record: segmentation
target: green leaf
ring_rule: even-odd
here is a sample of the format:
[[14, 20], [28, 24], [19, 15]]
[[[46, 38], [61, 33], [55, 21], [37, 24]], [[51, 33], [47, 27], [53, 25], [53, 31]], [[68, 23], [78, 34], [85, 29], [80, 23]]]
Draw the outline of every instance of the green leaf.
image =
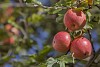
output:
[[24, 2], [31, 3], [33, 1], [31, 0], [24, 0]]
[[42, 3], [36, 0], [32, 0], [32, 2], [36, 4], [41, 6], [42, 4]]
[[86, 29], [92, 29], [93, 27], [93, 25], [89, 23], [85, 23], [87, 24], [83, 27]]
[[36, 58], [37, 61], [42, 62], [47, 54], [52, 50], [51, 46], [45, 46], [44, 49], [39, 52]]
[[60, 15], [56, 18], [56, 22], [63, 22], [63, 18], [64, 14], [57, 14]]
[[40, 55], [44, 55], [51, 51], [51, 46], [45, 46], [44, 49], [39, 52]]
[[56, 9], [58, 10], [54, 10], [53, 13], [54, 14], [55, 14], [62, 10], [63, 9]]
[[49, 58], [47, 61], [47, 67], [52, 67], [56, 62], [57, 64], [57, 60], [53, 58]]
[[36, 67], [47, 67], [45, 63], [41, 63]]
[[65, 62], [60, 61], [60, 63], [59, 61], [60, 67], [65, 67]]
[[73, 60], [71, 56], [69, 55], [64, 55], [60, 57], [57, 59], [65, 63], [72, 63], [73, 61], [71, 60]]
[[86, 13], [88, 18], [88, 22], [90, 22], [91, 21], [91, 17], [92, 15], [88, 10]]
[[28, 19], [28, 21], [32, 21], [34, 23], [38, 22], [43, 20], [43, 16], [41, 15], [36, 14], [32, 14], [31, 18]]
[[56, 22], [60, 22], [63, 18], [64, 17], [60, 16], [56, 18]]

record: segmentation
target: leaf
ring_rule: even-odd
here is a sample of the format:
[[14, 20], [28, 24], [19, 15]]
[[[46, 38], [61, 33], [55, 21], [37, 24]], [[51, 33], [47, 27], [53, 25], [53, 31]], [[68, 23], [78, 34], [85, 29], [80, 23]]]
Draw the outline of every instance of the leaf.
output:
[[69, 55], [64, 55], [60, 57], [57, 59], [65, 63], [72, 63], [73, 61], [72, 62], [72, 57]]
[[92, 29], [93, 27], [93, 25], [89, 23], [85, 23], [87, 24], [83, 27], [86, 29]]
[[58, 63], [56, 62], [58, 61], [53, 58], [49, 58], [47, 61], [47, 67], [51, 67], [56, 63]]
[[53, 13], [54, 14], [55, 14], [62, 10], [63, 9], [56, 9], [58, 10], [54, 10]]
[[36, 58], [37, 61], [42, 62], [47, 54], [52, 50], [51, 47], [52, 46], [45, 46], [44, 49], [39, 52]]
[[33, 1], [31, 0], [24, 0], [24, 2], [31, 3]]
[[47, 67], [60, 67], [58, 66], [63, 67], [65, 67], [65, 64], [68, 63], [72, 63], [73, 61], [71, 56], [69, 55], [64, 55], [58, 58], [55, 58], [55, 59], [51, 57], [51, 58], [48, 59], [46, 63], [47, 65]]
[[36, 67], [47, 67], [45, 63], [41, 63]]
[[29, 21], [32, 21], [34, 23], [39, 22], [43, 20], [43, 16], [41, 15], [36, 14], [32, 14], [31, 18], [29, 18]]
[[59, 22], [64, 18], [60, 16], [56, 18], [56, 22]]
[[93, 4], [94, 2], [94, 5], [99, 5], [100, 4], [100, 0], [94, 0]]
[[44, 49], [39, 52], [40, 55], [44, 55], [51, 51], [51, 46], [45, 46]]
[[60, 67], [65, 67], [65, 62], [60, 61], [60, 63], [59, 61]]
[[42, 3], [36, 0], [32, 0], [32, 2], [38, 5], [42, 5]]
[[91, 5], [93, 4], [93, 0], [88, 0], [88, 4]]
[[91, 21], [91, 17], [92, 15], [88, 10], [86, 13], [88, 18], [88, 22], [90, 22]]
[[63, 22], [63, 18], [64, 14], [57, 14], [60, 15], [56, 18], [56, 22]]
[[80, 11], [84, 9], [84, 7], [78, 7], [80, 8], [75, 8], [76, 11]]

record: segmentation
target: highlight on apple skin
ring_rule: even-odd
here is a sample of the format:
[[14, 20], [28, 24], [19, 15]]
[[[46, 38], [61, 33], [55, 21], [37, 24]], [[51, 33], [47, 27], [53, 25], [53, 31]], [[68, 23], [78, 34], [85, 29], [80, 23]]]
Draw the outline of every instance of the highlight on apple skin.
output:
[[67, 52], [69, 49], [71, 40], [70, 35], [68, 32], [60, 31], [62, 32], [59, 32], [55, 35], [53, 39], [53, 43], [51, 44], [53, 44], [53, 48], [57, 51], [60, 52]]
[[71, 44], [71, 48], [70, 49], [71, 53], [75, 53], [72, 55], [77, 59], [81, 59], [79, 60], [84, 59], [88, 57], [91, 56], [92, 52], [92, 47], [90, 41], [84, 37], [80, 37], [75, 39], [74, 39]]
[[72, 32], [80, 29], [84, 27], [86, 23], [86, 15], [82, 12], [84, 11], [72, 9], [70, 9], [65, 13], [64, 18], [64, 24], [68, 29], [71, 33]]

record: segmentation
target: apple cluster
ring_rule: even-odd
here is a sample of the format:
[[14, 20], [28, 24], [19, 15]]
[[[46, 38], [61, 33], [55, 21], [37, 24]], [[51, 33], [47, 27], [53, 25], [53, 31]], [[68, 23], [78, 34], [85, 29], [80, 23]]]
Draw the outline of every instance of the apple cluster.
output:
[[[5, 29], [8, 35], [14, 35], [19, 36], [19, 32], [20, 33], [18, 29], [14, 27], [10, 24], [5, 24]], [[6, 38], [3, 40], [2, 41], [2, 45], [6, 45], [13, 44], [15, 43], [15, 39], [14, 36], [9, 36], [11, 37]]]
[[[53, 43], [51, 44], [53, 44], [53, 48], [58, 51], [61, 52], [68, 52], [70, 49], [71, 54], [73, 54], [73, 56], [77, 59], [81, 59], [79, 60], [84, 59], [88, 57], [91, 56], [92, 52], [92, 46], [89, 40], [83, 36], [82, 36], [75, 38], [73, 39], [75, 40], [72, 40], [70, 34], [69, 33], [65, 31], [60, 31], [62, 32], [59, 32], [55, 35], [53, 39]], [[86, 16], [82, 10], [70, 9], [65, 13], [64, 18], [64, 24], [68, 29], [69, 32], [73, 32], [77, 30], [81, 29], [85, 26], [86, 22]]]

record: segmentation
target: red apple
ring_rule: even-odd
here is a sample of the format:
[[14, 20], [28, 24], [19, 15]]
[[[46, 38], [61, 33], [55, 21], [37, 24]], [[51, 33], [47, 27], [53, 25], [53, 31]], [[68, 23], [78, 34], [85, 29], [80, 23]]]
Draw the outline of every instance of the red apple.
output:
[[16, 35], [19, 35], [19, 30], [16, 28], [14, 26], [11, 30], [12, 33]]
[[13, 7], [8, 7], [5, 12], [6, 17], [7, 16], [10, 16], [14, 11]]
[[19, 30], [11, 25], [12, 24], [7, 24], [6, 26], [5, 24], [5, 28], [8, 33], [11, 34], [13, 33], [15, 35], [19, 35]]
[[14, 44], [15, 42], [15, 41], [14, 37], [12, 37], [5, 39], [3, 42], [3, 44]]
[[88, 57], [92, 54], [92, 47], [90, 41], [84, 37], [78, 37], [80, 38], [76, 38], [76, 39], [72, 41], [70, 50], [72, 54], [73, 53], [75, 54], [73, 56], [78, 59], [84, 59]]
[[67, 52], [69, 50], [71, 38], [70, 39], [70, 34], [66, 32], [62, 31], [63, 32], [59, 32], [54, 36], [53, 43], [53, 48], [58, 51], [61, 52]]
[[6, 31], [10, 31], [12, 27], [12, 25], [10, 24], [6, 24], [5, 27]]
[[64, 16], [64, 25], [68, 28], [70, 32], [77, 30], [78, 30], [84, 27], [86, 23], [86, 16], [81, 10], [69, 9]]

